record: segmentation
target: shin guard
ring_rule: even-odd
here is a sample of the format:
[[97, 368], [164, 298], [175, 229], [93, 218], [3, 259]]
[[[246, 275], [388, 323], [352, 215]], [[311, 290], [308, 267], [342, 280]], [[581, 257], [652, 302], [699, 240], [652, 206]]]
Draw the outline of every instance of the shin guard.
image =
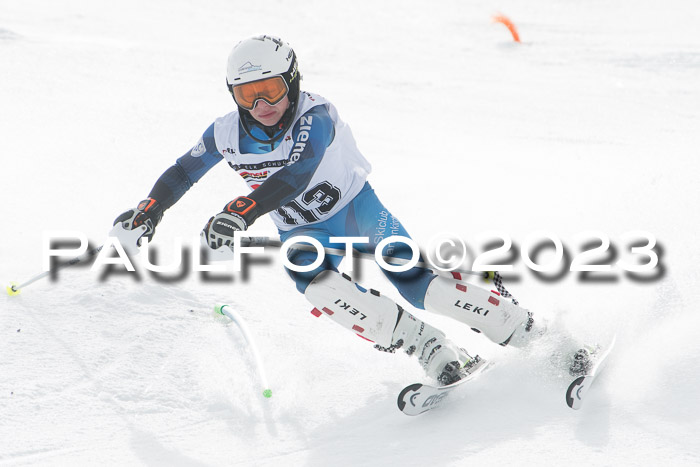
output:
[[410, 355], [415, 355], [429, 376], [436, 378], [441, 374], [446, 364], [457, 361], [463, 364], [469, 359], [469, 355], [450, 341], [441, 331], [416, 318], [392, 300], [371, 289], [367, 290], [352, 281], [350, 277], [331, 271], [323, 271], [306, 289], [305, 296], [317, 309], [339, 324], [351, 330], [367, 340], [373, 341], [380, 350], [391, 351], [402, 348]]
[[503, 345], [509, 344], [520, 347], [526, 345], [532, 335], [533, 321], [532, 314], [525, 309], [503, 298], [496, 292], [490, 292], [472, 284], [468, 284], [440, 277], [433, 280], [428, 288], [424, 302], [426, 310], [450, 317], [465, 324], [477, 332], [483, 333], [487, 338], [496, 343]]

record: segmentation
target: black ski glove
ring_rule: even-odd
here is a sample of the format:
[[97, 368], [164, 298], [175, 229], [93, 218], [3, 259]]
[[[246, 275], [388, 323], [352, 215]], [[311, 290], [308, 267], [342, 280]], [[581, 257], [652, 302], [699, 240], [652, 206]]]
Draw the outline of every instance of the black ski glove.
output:
[[256, 207], [256, 202], [248, 197], [241, 196], [228, 203], [222, 212], [210, 218], [203, 230], [202, 235], [213, 250], [225, 245], [233, 248], [234, 232], [247, 230], [249, 223], [247, 219], [255, 219], [254, 214]]
[[141, 242], [141, 238], [147, 238], [150, 242], [155, 232], [155, 228], [162, 218], [163, 214], [163, 210], [157, 200], [151, 198], [147, 198], [139, 203], [137, 207], [129, 210], [123, 213], [116, 218], [113, 224], [121, 223], [123, 228], [127, 230], [132, 230], [144, 224], [147, 228], [137, 242], [140, 247]]

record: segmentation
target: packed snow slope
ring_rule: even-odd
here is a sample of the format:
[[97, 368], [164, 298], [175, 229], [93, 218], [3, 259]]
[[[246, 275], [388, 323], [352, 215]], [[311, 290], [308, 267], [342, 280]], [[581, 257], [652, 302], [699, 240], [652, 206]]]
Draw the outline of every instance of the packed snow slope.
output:
[[[517, 277], [505, 282], [524, 306], [584, 341], [604, 340], [617, 331], [619, 344], [581, 412], [564, 405], [565, 377], [551, 356], [562, 349], [554, 333], [527, 351], [496, 347], [458, 323], [420, 311], [414, 314], [444, 329], [460, 345], [498, 363], [492, 372], [473, 382], [449, 407], [413, 419], [398, 412], [394, 399], [403, 386], [424, 379], [418, 364], [403, 354], [384, 354], [324, 317], [315, 318], [271, 251], [268, 261], [255, 261], [246, 276], [237, 275], [215, 282], [189, 272], [168, 282], [148, 274], [113, 274], [103, 280], [88, 268], [73, 267], [24, 289], [20, 296], [0, 298], [0, 465], [697, 465], [700, 461], [698, 268], [700, 105], [700, 11], [695, 0], [575, 1], [536, 0], [292, 2], [170, 1], [4, 0], [0, 5], [0, 130], [2, 149], [0, 282], [23, 281], [42, 271], [42, 243], [47, 231], [80, 230], [96, 245], [104, 241], [114, 218], [146, 196], [158, 176], [194, 144], [213, 119], [234, 109], [224, 84], [226, 56], [238, 40], [260, 33], [279, 35], [295, 47], [304, 77], [301, 88], [324, 95], [336, 105], [374, 169], [370, 179], [381, 199], [423, 246], [438, 232], [450, 232], [475, 246], [501, 231], [520, 246], [531, 233], [545, 230], [561, 238], [571, 255], [580, 251], [579, 233], [594, 230], [607, 234], [617, 255], [594, 258], [611, 264], [628, 254], [623, 234], [641, 230], [656, 236], [661, 261], [648, 280], [637, 280], [614, 266], [607, 280], [584, 280], [572, 271], [552, 281], [536, 277], [518, 256], [511, 257]], [[155, 238], [163, 263], [176, 259], [175, 239], [195, 237], [208, 218], [247, 188], [225, 163], [220, 163], [165, 215]], [[263, 399], [251, 355], [239, 330], [211, 312], [216, 303], [228, 303], [244, 317], [259, 346], [274, 394]], [[363, 263], [355, 278], [406, 305], [372, 263]], [[523, 42], [514, 44], [506, 27], [490, 22], [496, 12], [512, 18]], [[253, 225], [254, 232], [271, 232], [272, 224], [266, 217]]]

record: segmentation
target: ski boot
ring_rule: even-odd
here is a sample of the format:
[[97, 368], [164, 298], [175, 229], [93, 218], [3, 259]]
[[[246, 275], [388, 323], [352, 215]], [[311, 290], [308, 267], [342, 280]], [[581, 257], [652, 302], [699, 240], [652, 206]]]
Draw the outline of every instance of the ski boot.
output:
[[437, 379], [441, 386], [446, 386], [455, 383], [473, 373], [486, 364], [486, 361], [476, 354], [475, 358], [470, 356], [463, 366], [459, 361], [453, 361], [445, 365], [444, 369]]

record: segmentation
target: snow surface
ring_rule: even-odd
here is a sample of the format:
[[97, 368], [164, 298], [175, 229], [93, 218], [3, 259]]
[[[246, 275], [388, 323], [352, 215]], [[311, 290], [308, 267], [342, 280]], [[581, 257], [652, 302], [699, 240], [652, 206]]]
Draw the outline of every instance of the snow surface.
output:
[[[395, 399], [402, 386], [424, 378], [418, 364], [404, 355], [383, 354], [326, 318], [314, 318], [273, 254], [271, 264], [255, 264], [249, 275], [211, 284], [194, 274], [170, 283], [123, 274], [100, 281], [89, 269], [75, 267], [26, 288], [20, 296], [0, 298], [0, 465], [700, 465], [700, 346], [698, 338], [698, 189], [700, 133], [700, 10], [695, 0], [575, 1], [534, 0], [294, 2], [171, 1], [3, 0], [0, 4], [0, 129], [2, 145], [0, 280], [22, 282], [41, 271], [43, 234], [50, 230], [80, 230], [99, 245], [117, 215], [144, 198], [161, 172], [192, 146], [214, 118], [230, 111], [233, 104], [224, 86], [225, 61], [231, 47], [242, 38], [261, 33], [276, 34], [290, 42], [298, 53], [305, 89], [322, 94], [336, 104], [374, 168], [370, 179], [382, 200], [423, 245], [437, 232], [452, 232], [469, 242], [490, 231], [507, 232], [519, 245], [530, 232], [549, 230], [575, 249], [577, 233], [592, 229], [605, 232], [622, 252], [621, 234], [639, 229], [653, 233], [661, 244], [663, 275], [642, 283], [614, 270], [616, 281], [584, 282], [571, 272], [558, 281], [540, 281], [518, 260], [519, 280], [506, 283], [522, 304], [586, 341], [618, 332], [618, 344], [609, 365], [580, 412], [566, 408], [562, 394], [566, 382], [549, 358], [559, 345], [551, 337], [527, 352], [494, 346], [458, 323], [417, 310], [414, 314], [444, 329], [457, 343], [499, 363], [445, 409], [411, 419], [396, 410]], [[222, 162], [167, 213], [155, 239], [165, 259], [174, 259], [173, 239], [192, 236], [230, 199], [246, 192], [243, 182]], [[228, 303], [244, 316], [264, 359], [274, 397], [264, 399], [240, 331], [210, 311], [216, 303]], [[404, 303], [373, 265], [364, 264], [359, 280]], [[514, 20], [523, 42], [513, 43], [506, 28], [489, 20], [499, 11]], [[253, 231], [270, 232], [272, 223], [262, 218]]]

